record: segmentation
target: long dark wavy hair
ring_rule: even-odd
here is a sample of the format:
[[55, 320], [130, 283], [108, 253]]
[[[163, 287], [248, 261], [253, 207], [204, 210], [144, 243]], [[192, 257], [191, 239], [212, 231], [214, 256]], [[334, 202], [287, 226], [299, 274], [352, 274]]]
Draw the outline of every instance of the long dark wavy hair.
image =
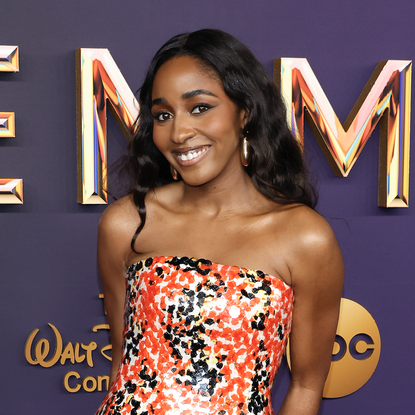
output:
[[239, 110], [245, 110], [249, 114], [244, 133], [248, 139], [251, 147], [252, 157], [250, 164], [246, 169], [256, 188], [269, 199], [283, 204], [302, 203], [314, 209], [317, 201], [317, 193], [308, 180], [301, 147], [291, 133], [287, 125], [285, 106], [278, 91], [269, 75], [248, 48], [234, 37], [220, 30], [204, 29], [195, 32], [181, 34], [172, 38], [161, 47], [152, 60], [139, 95], [140, 112], [137, 121], [137, 130], [129, 145], [129, 159], [127, 169], [131, 179], [131, 185], [129, 191], [133, 196], [141, 221], [131, 242], [131, 247], [134, 251], [134, 243], [146, 221], [145, 197], [148, 192], [156, 187], [173, 181], [170, 171], [170, 165], [153, 143], [153, 118], [151, 112], [153, 82], [158, 69], [166, 62], [175, 57], [189, 56], [198, 60], [202, 68], [216, 76], [222, 83], [225, 92]]

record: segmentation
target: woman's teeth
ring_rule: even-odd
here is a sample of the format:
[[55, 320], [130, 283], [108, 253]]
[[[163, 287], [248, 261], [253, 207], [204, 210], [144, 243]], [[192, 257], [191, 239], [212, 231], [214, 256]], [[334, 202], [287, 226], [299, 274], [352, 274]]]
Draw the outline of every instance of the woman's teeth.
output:
[[193, 159], [199, 156], [206, 151], [206, 148], [203, 148], [199, 150], [192, 150], [188, 152], [184, 153], [177, 154], [177, 156], [180, 160], [184, 161], [188, 161]]

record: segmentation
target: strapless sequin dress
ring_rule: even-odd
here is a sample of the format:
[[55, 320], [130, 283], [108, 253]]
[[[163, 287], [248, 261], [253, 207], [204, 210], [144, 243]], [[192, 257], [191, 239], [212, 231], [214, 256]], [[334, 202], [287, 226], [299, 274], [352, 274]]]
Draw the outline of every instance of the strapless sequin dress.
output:
[[279, 366], [291, 327], [293, 300], [293, 290], [281, 280], [261, 272], [232, 266], [225, 266], [202, 259], [163, 256], [146, 259], [130, 266], [126, 274], [127, 295], [126, 302], [123, 355], [116, 379], [96, 414], [189, 415], [209, 414], [224, 415], [273, 414], [271, 403], [271, 389], [274, 377]]

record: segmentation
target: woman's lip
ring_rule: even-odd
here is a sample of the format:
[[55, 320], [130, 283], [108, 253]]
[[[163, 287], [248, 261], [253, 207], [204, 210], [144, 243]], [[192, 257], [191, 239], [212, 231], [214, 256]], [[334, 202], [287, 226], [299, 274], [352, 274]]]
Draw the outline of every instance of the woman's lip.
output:
[[186, 153], [192, 151], [201, 149], [205, 147], [210, 147], [210, 145], [199, 145], [195, 146], [192, 146], [180, 148], [177, 148], [173, 150], [172, 151], [173, 154], [181, 154]]
[[[173, 150], [172, 153], [174, 156], [179, 165], [184, 166], [190, 166], [194, 165], [203, 159], [207, 154], [210, 149], [211, 145], [198, 145], [200, 146], [195, 146], [177, 149]], [[200, 152], [202, 153], [190, 160], [182, 160], [179, 156], [193, 151], [195, 152], [199, 151], [204, 149], [204, 151]]]

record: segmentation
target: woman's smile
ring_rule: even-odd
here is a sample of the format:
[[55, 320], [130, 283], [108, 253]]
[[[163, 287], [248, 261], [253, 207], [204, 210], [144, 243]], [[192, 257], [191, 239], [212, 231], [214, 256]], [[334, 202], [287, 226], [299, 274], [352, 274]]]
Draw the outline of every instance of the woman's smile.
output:
[[172, 151], [172, 153], [176, 159], [179, 164], [183, 166], [191, 166], [197, 163], [205, 157], [211, 146], [209, 145], [204, 145], [200, 146], [196, 146], [183, 148], [179, 148]]

